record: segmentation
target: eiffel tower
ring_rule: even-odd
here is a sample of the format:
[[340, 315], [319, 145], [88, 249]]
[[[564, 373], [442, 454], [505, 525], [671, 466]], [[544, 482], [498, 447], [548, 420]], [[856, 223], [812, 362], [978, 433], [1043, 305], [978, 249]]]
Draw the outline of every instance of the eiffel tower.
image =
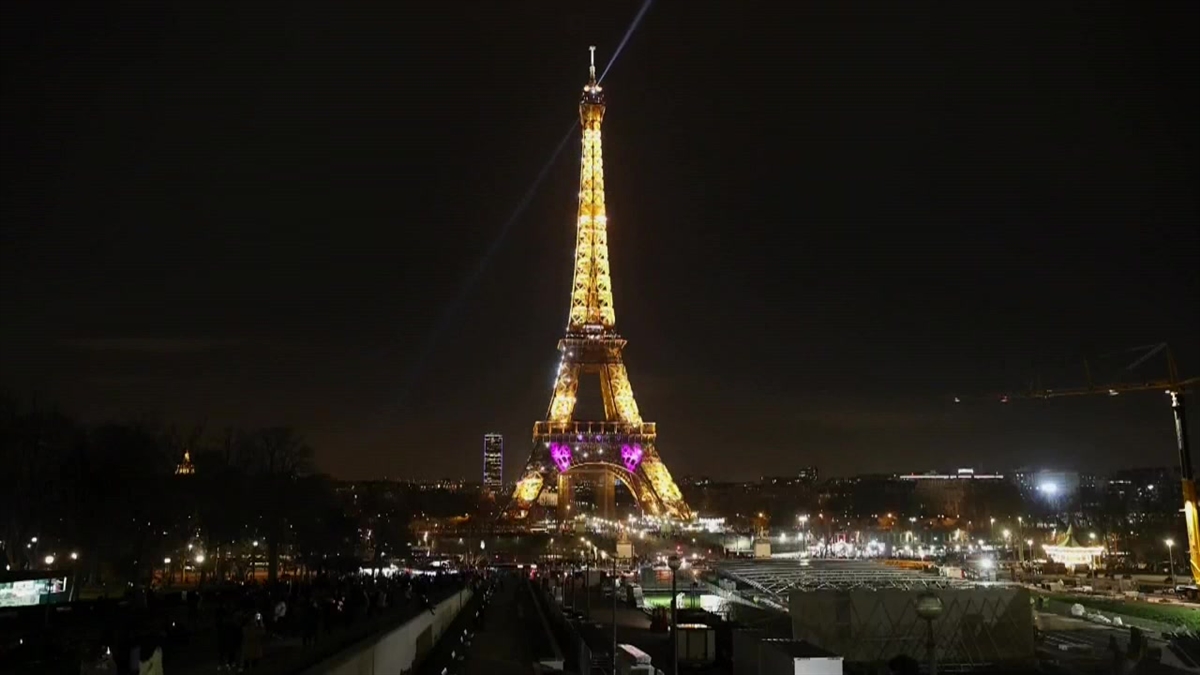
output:
[[[546, 419], [534, 423], [533, 450], [514, 494], [514, 508], [523, 515], [551, 480], [557, 480], [560, 518], [569, 514], [576, 478], [592, 478], [599, 508], [606, 518], [612, 518], [616, 478], [628, 487], [646, 515], [683, 520], [691, 518], [691, 512], [656, 449], [656, 426], [641, 417], [621, 355], [626, 342], [615, 330], [615, 317], [608, 251], [601, 137], [601, 124], [606, 109], [604, 96], [596, 78], [594, 50], [591, 46], [590, 78], [581, 98], [582, 149], [574, 272], [566, 334], [558, 343], [561, 358]], [[573, 419], [577, 389], [582, 375], [598, 375], [605, 414], [605, 421], [583, 421]]]

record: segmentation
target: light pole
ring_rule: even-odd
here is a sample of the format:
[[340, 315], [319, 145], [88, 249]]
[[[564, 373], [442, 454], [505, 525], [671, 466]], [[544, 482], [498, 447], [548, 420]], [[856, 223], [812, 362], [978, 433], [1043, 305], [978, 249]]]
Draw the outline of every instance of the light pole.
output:
[[671, 555], [668, 559], [668, 565], [672, 572], [671, 579], [671, 627], [670, 625], [672, 664], [672, 675], [678, 675], [678, 651], [677, 618], [676, 575], [682, 564], [681, 559], [675, 555]]
[[612, 558], [612, 577], [610, 581], [613, 599], [612, 608], [612, 671], [615, 675], [617, 671], [617, 558], [615, 554]]
[[930, 675], [936, 675], [937, 671], [936, 650], [936, 643], [932, 624], [941, 614], [943, 610], [943, 602], [940, 597], [931, 591], [927, 590], [918, 595], [916, 601], [916, 614], [927, 622], [927, 638], [926, 645], [928, 665], [928, 671]]
[[583, 588], [585, 596], [585, 608], [587, 620], [591, 622], [590, 604], [590, 563], [587, 552], [585, 549], [584, 560], [584, 565]]
[[1173, 556], [1173, 547], [1174, 543], [1173, 539], [1169, 538], [1164, 541], [1169, 550], [1170, 578], [1171, 587], [1175, 587], [1175, 578]]
[[1018, 527], [1017, 531], [1018, 549], [1018, 562], [1024, 563], [1023, 549], [1021, 544], [1023, 531], [1023, 517], [1018, 516]]
[[575, 606], [574, 589], [574, 570], [569, 567], [565, 574], [567, 580], [569, 584], [570, 590], [569, 596], [570, 600], [570, 609], [574, 610]]

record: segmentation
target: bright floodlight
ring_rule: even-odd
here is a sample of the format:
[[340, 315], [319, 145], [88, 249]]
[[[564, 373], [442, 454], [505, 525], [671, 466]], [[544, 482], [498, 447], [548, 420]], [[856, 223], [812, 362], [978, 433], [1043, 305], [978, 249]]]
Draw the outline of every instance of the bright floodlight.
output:
[[1040, 486], [1041, 491], [1042, 491], [1048, 495], [1053, 495], [1057, 493], [1058, 487], [1056, 483], [1048, 482], [1044, 483]]
[[1174, 543], [1173, 539], [1169, 538], [1165, 540], [1165, 544], [1169, 547], [1173, 547]]

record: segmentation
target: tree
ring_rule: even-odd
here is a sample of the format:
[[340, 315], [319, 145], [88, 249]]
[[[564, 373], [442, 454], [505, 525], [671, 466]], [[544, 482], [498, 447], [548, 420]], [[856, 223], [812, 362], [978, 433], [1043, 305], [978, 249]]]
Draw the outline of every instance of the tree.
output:
[[356, 552], [355, 546], [358, 536], [358, 528], [356, 520], [350, 516], [338, 501], [331, 480], [326, 475], [312, 475], [297, 480], [297, 507], [294, 513], [294, 544], [293, 549], [296, 559], [308, 569], [342, 568], [338, 564], [342, 559], [353, 557]]
[[375, 482], [367, 485], [359, 496], [359, 529], [364, 533], [369, 533], [369, 543], [372, 550], [373, 569], [381, 569], [385, 556], [406, 555], [409, 545], [411, 515], [400, 499], [394, 485], [386, 482]]
[[92, 562], [109, 561], [118, 573], [137, 582], [144, 581], [153, 568], [148, 555], [159, 548], [163, 535], [176, 519], [174, 511], [179, 502], [174, 499], [167, 479], [172, 475], [174, 464], [160, 434], [145, 421], [130, 423], [105, 423], [89, 431], [86, 443], [81, 445], [72, 464], [74, 472], [72, 510], [73, 536]]
[[7, 564], [15, 569], [25, 569], [33, 565], [36, 550], [30, 539], [37, 536], [45, 537], [62, 527], [74, 485], [72, 472], [64, 471], [73, 449], [82, 442], [82, 429], [59, 411], [39, 408], [36, 404], [25, 410], [15, 400], [6, 397], [0, 400], [0, 493], [4, 507], [0, 520], [0, 524]]
[[311, 467], [312, 450], [293, 429], [285, 427], [272, 427], [255, 432], [246, 437], [239, 446], [239, 456], [250, 472], [252, 500], [263, 520], [268, 553], [268, 582], [277, 582], [280, 548], [283, 543], [287, 518], [298, 506], [296, 483], [298, 478]]

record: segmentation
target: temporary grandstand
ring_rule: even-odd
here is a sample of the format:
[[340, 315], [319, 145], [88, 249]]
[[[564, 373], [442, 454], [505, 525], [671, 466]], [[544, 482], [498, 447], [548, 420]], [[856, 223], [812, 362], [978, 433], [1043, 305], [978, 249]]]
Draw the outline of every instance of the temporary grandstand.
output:
[[740, 592], [748, 592], [761, 602], [786, 610], [788, 593], [793, 590], [806, 591], [829, 590], [877, 590], [884, 589], [917, 590], [932, 588], [969, 587], [970, 583], [916, 570], [893, 567], [879, 562], [835, 559], [771, 559], [767, 560], [736, 560], [719, 563], [717, 570], [720, 577], [737, 582]]
[[[920, 660], [927, 658], [930, 630], [935, 635], [938, 660], [949, 670], [990, 670], [1000, 672], [1021, 672], [1034, 662], [1033, 613], [1028, 590], [1015, 586], [992, 583], [975, 583], [877, 562], [829, 559], [762, 559], [724, 562], [717, 566], [724, 590], [730, 591], [731, 581], [737, 584], [737, 594], [759, 605], [789, 613], [792, 637], [844, 657], [846, 664], [868, 664], [873, 669], [901, 654]], [[917, 612], [917, 598], [927, 594], [936, 595], [942, 608], [940, 617], [928, 624]]]

